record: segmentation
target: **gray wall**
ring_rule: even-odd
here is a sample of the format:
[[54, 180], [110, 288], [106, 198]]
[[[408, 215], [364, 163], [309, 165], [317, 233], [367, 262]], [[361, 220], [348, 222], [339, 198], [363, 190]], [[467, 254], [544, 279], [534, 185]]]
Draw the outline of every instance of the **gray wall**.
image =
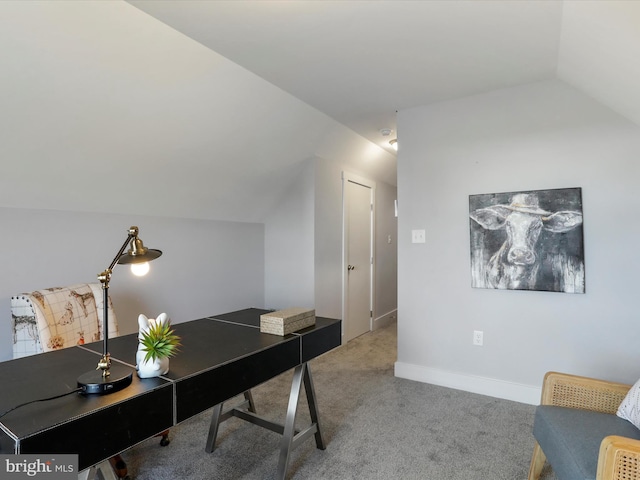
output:
[[[640, 377], [640, 324], [636, 298], [640, 263], [637, 246], [640, 235], [638, 183], [640, 176], [640, 128], [560, 81], [547, 81], [399, 112], [400, 149], [398, 162], [399, 220], [399, 348], [396, 375], [537, 404], [542, 376], [550, 369], [632, 383]], [[469, 224], [468, 198], [470, 194], [582, 186], [586, 274], [586, 294], [471, 289], [470, 283]], [[426, 244], [410, 244], [411, 229], [426, 229]], [[472, 331], [484, 330], [484, 347], [472, 346]]]
[[138, 225], [141, 237], [147, 247], [163, 250], [163, 255], [151, 264], [151, 272], [144, 278], [134, 277], [126, 266], [115, 266], [110, 291], [121, 334], [137, 332], [137, 317], [140, 312], [152, 317], [165, 311], [176, 323], [247, 307], [264, 307], [264, 226], [260, 224], [56, 211], [0, 208], [0, 224], [4, 225], [0, 254], [2, 273], [0, 283], [0, 361], [10, 359], [12, 355], [10, 320], [10, 297], [15, 294], [49, 287], [97, 281], [97, 275], [107, 267], [126, 238], [129, 226]]

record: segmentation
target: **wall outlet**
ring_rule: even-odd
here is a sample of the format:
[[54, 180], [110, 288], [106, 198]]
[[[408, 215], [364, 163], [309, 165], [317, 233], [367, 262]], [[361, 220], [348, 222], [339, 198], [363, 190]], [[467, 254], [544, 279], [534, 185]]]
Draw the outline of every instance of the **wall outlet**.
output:
[[412, 230], [412, 243], [425, 243], [426, 238], [425, 231], [426, 230]]
[[483, 346], [483, 331], [474, 331], [473, 334], [473, 345], [479, 346]]

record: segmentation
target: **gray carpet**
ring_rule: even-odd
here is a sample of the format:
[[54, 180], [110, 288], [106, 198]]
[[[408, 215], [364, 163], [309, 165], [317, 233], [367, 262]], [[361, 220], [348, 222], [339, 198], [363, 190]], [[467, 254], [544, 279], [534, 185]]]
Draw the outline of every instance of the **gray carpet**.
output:
[[[308, 440], [293, 452], [287, 478], [341, 480], [347, 479], [386, 480], [390, 479], [467, 480], [526, 480], [534, 442], [531, 433], [534, 410], [533, 406], [393, 377], [393, 365], [396, 359], [396, 324], [362, 336], [312, 362], [311, 367], [321, 415], [321, 426], [328, 445], [325, 451], [317, 450], [313, 439]], [[278, 460], [280, 435], [234, 418], [221, 425], [215, 451], [208, 455], [204, 450], [211, 414], [209, 410], [171, 429], [171, 445], [160, 448], [157, 439], [148, 440], [124, 453], [132, 480], [206, 479], [217, 480], [257, 479], [262, 480], [274, 478]], [[258, 414], [275, 421], [284, 422], [291, 376], [289, 372], [253, 390]], [[297, 425], [303, 426], [310, 421], [304, 395], [300, 401]], [[553, 474], [546, 469], [542, 479], [555, 480]]]

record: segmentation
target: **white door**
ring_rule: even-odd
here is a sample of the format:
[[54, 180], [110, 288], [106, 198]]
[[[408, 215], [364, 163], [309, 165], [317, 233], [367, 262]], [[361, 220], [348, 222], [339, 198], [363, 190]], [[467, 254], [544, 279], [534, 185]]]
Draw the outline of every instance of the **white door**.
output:
[[344, 229], [345, 233], [344, 246], [344, 310], [343, 314], [344, 334], [344, 340], [348, 341], [371, 330], [372, 320], [372, 296], [373, 244], [372, 240], [373, 228], [373, 183], [345, 174], [344, 179], [344, 212], [345, 222]]

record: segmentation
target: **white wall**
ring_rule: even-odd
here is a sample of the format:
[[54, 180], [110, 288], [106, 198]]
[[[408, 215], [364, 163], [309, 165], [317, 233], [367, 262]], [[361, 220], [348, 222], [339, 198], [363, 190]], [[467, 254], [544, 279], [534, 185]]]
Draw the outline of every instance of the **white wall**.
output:
[[314, 223], [316, 235], [315, 250], [315, 289], [317, 308], [327, 316], [333, 318], [342, 318], [342, 298], [343, 294], [342, 285], [343, 274], [342, 253], [343, 223], [343, 212], [342, 173], [344, 166], [339, 163], [317, 158], [314, 163], [315, 167], [315, 180], [316, 198]]
[[130, 225], [137, 225], [146, 247], [163, 250], [163, 255], [152, 263], [150, 273], [144, 278], [134, 277], [126, 266], [115, 266], [110, 291], [121, 334], [137, 332], [137, 317], [140, 312], [152, 317], [165, 311], [176, 323], [248, 307], [264, 307], [264, 226], [260, 224], [121, 215], [22, 209], [0, 208], [0, 224], [4, 226], [0, 246], [0, 262], [2, 269], [0, 280], [0, 362], [12, 357], [10, 297], [21, 292], [76, 283], [97, 282], [97, 274], [107, 268], [125, 239]]
[[395, 215], [395, 201], [397, 197], [397, 188], [378, 181], [376, 185], [376, 201], [375, 256], [377, 260], [375, 267], [375, 276], [374, 321], [383, 325], [397, 318], [397, 247], [398, 243], [397, 232], [397, 219]]
[[315, 308], [314, 287], [314, 198], [315, 194], [312, 161], [308, 161], [303, 166], [280, 202], [268, 215], [265, 222], [265, 296], [267, 308], [280, 309], [291, 307], [300, 307]]
[[[640, 235], [638, 183], [640, 176], [640, 128], [562, 82], [547, 81], [425, 107], [404, 110], [399, 113], [400, 148], [398, 164], [399, 216], [399, 348], [396, 375], [537, 404], [542, 376], [550, 369], [632, 383], [640, 377], [640, 315], [636, 304], [640, 258], [636, 250]], [[473, 194], [582, 186], [586, 275], [586, 294], [471, 289], [470, 282], [468, 195]], [[410, 244], [411, 229], [426, 228], [426, 244]], [[472, 346], [472, 331], [484, 330], [484, 347]]]

